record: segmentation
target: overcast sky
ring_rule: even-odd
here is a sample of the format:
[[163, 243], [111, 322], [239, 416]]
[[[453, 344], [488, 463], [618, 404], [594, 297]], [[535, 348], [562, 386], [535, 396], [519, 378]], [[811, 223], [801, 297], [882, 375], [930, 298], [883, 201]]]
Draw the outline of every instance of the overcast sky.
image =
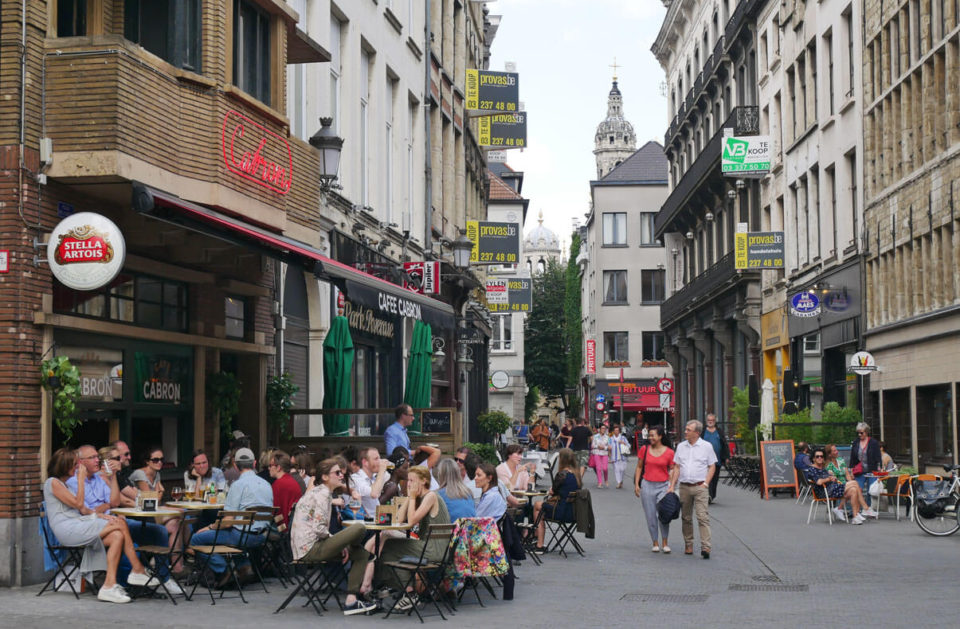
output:
[[530, 200], [525, 234], [537, 224], [538, 211], [544, 212], [544, 224], [557, 233], [568, 248], [573, 217], [582, 218], [589, 208], [589, 181], [596, 179], [596, 163], [593, 155], [595, 128], [604, 118], [616, 57], [618, 82], [623, 95], [625, 118], [634, 125], [638, 148], [651, 139], [661, 142], [668, 123], [666, 98], [661, 95], [662, 69], [650, 51], [666, 12], [661, 0], [497, 0], [489, 3], [490, 14], [503, 16], [492, 49], [491, 70], [504, 70], [504, 62], [515, 61], [519, 75], [520, 98], [528, 114], [528, 149], [508, 151], [508, 165], [525, 173], [522, 195]]

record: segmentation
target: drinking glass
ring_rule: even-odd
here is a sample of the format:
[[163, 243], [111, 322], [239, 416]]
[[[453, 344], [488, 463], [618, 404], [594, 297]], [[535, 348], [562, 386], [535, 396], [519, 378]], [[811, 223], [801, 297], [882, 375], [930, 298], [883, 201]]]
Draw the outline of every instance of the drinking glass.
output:
[[171, 497], [174, 502], [180, 501], [183, 496], [183, 489], [179, 487], [174, 487], [171, 491]]

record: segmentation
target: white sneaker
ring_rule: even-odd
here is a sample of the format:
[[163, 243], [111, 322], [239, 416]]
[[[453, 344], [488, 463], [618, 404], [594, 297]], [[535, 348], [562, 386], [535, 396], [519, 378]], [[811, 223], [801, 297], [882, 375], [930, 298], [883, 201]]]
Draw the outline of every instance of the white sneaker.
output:
[[185, 595], [185, 593], [177, 581], [171, 578], [163, 584], [171, 596], [181, 595]]
[[865, 517], [878, 518], [878, 512], [872, 508], [868, 508], [860, 512]]
[[651, 551], [652, 549], [652, 552], [656, 553], [660, 552], [660, 547], [657, 545], [653, 545]]
[[130, 572], [127, 579], [128, 585], [151, 587], [158, 585], [159, 581], [154, 577], [150, 576], [145, 573], [138, 573]]
[[97, 595], [98, 600], [113, 603], [129, 603], [131, 600], [121, 586], [116, 585], [110, 588], [100, 588], [100, 589]]
[[843, 520], [845, 519], [845, 513], [843, 509], [837, 508], [836, 507], [832, 509], [832, 510], [836, 518]]
[[858, 514], [858, 515], [851, 519], [849, 523], [856, 525], [861, 525], [865, 522], [865, 518], [860, 514]]

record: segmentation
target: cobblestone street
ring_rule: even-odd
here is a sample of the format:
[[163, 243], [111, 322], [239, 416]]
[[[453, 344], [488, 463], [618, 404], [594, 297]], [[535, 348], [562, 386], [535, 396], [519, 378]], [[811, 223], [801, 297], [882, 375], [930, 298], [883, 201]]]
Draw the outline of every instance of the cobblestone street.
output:
[[[751, 493], [721, 485], [718, 500], [712, 507], [713, 554], [708, 562], [696, 555], [684, 557], [678, 519], [671, 532], [672, 555], [652, 554], [638, 501], [629, 490], [593, 490], [598, 539], [585, 541], [586, 558], [546, 556], [540, 568], [527, 561], [519, 570], [514, 602], [484, 599], [486, 608], [467, 601], [448, 626], [477, 627], [490, 626], [551, 627], [588, 618], [596, 626], [624, 627], [649, 626], [667, 621], [682, 626], [802, 626], [825, 618], [855, 618], [868, 625], [888, 627], [943, 625], [942, 614], [930, 612], [955, 596], [959, 537], [935, 538], [924, 534], [914, 523], [884, 515], [861, 526], [818, 522], [806, 525], [807, 510], [784, 496], [766, 502]], [[159, 627], [191, 627], [208, 623], [228, 627], [292, 626], [318, 622], [312, 611], [293, 605], [277, 616], [272, 613], [286, 594], [274, 584], [269, 595], [250, 589], [248, 606], [237, 600], [225, 600], [212, 607], [202, 594], [175, 607], [161, 600], [137, 601], [123, 607], [98, 602], [88, 593], [78, 604], [69, 594], [35, 595], [40, 586], [0, 591], [0, 627], [120, 627], [134, 622]], [[344, 618], [333, 610], [320, 619], [359, 627], [385, 626], [381, 616]], [[385, 622], [404, 625], [417, 624], [415, 619], [392, 618]], [[427, 616], [427, 624], [443, 624], [437, 616]], [[587, 485], [593, 484], [593, 474], [588, 472]]]

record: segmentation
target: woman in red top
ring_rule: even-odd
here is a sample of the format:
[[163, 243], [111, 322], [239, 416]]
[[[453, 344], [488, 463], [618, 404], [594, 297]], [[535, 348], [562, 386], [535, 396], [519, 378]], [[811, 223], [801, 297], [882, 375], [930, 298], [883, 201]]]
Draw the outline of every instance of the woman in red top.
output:
[[667, 490], [670, 474], [674, 467], [674, 451], [663, 443], [663, 429], [659, 425], [648, 428], [648, 445], [643, 445], [638, 453], [638, 462], [635, 472], [635, 495], [641, 498], [649, 532], [653, 543], [652, 552], [670, 553], [668, 542], [669, 523], [665, 524], [658, 519], [657, 503]]

